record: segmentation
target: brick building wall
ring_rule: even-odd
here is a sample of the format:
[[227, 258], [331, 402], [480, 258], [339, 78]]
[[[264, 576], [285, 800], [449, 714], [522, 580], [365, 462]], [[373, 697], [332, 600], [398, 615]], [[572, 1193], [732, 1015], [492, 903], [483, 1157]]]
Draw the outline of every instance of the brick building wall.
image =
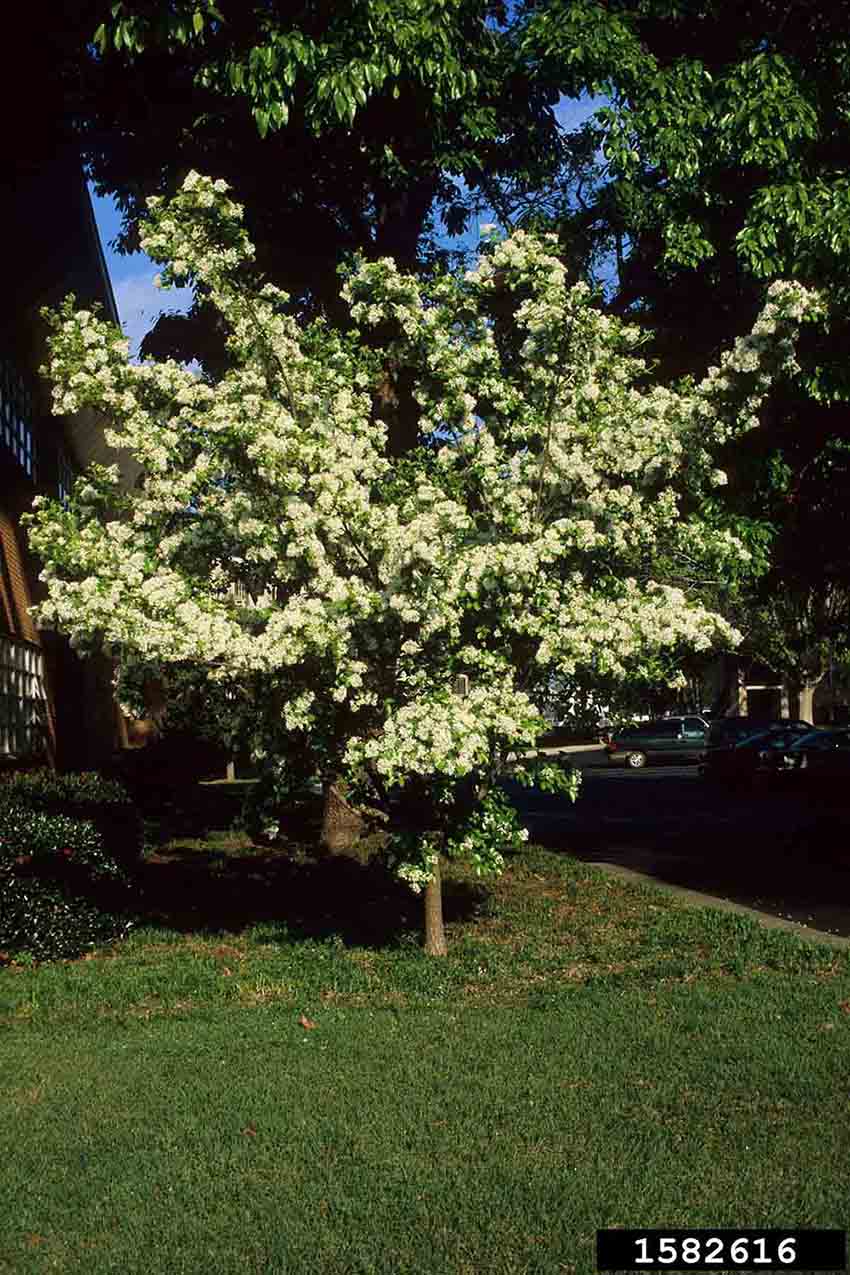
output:
[[37, 631], [27, 609], [44, 596], [45, 586], [37, 579], [42, 565], [30, 552], [19, 520], [37, 494], [62, 498], [74, 476], [92, 462], [117, 463], [128, 486], [138, 478], [139, 466], [106, 446], [102, 422], [86, 412], [67, 419], [52, 416], [49, 387], [37, 371], [46, 358], [46, 326], [40, 316], [41, 306], [55, 306], [71, 291], [81, 306], [100, 302], [107, 317], [119, 321], [78, 156], [67, 149], [26, 165], [11, 165], [0, 181], [3, 230], [0, 246], [7, 301], [0, 314], [0, 762], [21, 764], [41, 760], [65, 770], [102, 766], [127, 736], [111, 694], [112, 662], [103, 656], [80, 660], [60, 634]]

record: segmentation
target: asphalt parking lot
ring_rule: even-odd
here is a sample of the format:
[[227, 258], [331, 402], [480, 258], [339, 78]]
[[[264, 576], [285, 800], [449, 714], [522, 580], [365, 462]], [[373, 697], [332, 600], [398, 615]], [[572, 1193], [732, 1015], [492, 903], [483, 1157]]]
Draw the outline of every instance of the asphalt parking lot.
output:
[[586, 749], [568, 754], [583, 772], [582, 792], [576, 804], [508, 782], [506, 788], [524, 817], [534, 841], [554, 849], [562, 849], [585, 861], [611, 864], [650, 876], [660, 883], [697, 891], [832, 934], [850, 937], [850, 798], [842, 792], [811, 793], [795, 786], [730, 789], [704, 781], [695, 766], [658, 765], [635, 771], [608, 765], [603, 749]]

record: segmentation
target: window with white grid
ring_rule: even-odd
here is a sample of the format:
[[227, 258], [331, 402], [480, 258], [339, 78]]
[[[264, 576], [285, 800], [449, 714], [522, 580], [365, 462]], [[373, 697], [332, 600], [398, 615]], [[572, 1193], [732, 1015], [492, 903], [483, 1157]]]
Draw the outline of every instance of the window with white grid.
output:
[[32, 396], [26, 384], [10, 360], [0, 355], [0, 445], [10, 452], [32, 480], [36, 479], [36, 448], [32, 430], [33, 410]]
[[0, 756], [13, 757], [27, 757], [41, 754], [46, 747], [47, 706], [42, 653], [34, 644], [0, 634]]

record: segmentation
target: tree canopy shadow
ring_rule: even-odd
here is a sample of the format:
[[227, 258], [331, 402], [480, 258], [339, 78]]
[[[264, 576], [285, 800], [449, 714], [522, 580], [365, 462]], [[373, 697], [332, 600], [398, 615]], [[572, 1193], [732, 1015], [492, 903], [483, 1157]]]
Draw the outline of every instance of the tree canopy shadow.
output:
[[[239, 932], [260, 924], [280, 928], [281, 938], [322, 940], [336, 936], [349, 946], [387, 947], [396, 945], [422, 926], [422, 900], [388, 870], [368, 842], [353, 846], [350, 854], [329, 854], [318, 845], [319, 812], [310, 807], [292, 812], [286, 821], [285, 838], [273, 846], [259, 846], [222, 822], [222, 806], [214, 801], [202, 806], [195, 802], [147, 812], [146, 829], [147, 852], [136, 873], [139, 923], [185, 932]], [[485, 888], [447, 878], [443, 885], [445, 921], [468, 920], [482, 911], [486, 898]]]

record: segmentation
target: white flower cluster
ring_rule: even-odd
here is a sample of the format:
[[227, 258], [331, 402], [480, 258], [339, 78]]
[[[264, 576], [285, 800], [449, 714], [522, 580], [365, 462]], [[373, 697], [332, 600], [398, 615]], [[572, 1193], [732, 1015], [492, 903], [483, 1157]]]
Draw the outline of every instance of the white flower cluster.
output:
[[355, 738], [349, 742], [345, 758], [352, 767], [370, 761], [389, 783], [403, 782], [408, 776], [437, 774], [462, 777], [487, 764], [494, 738], [513, 741], [531, 748], [542, 727], [542, 720], [527, 695], [517, 690], [506, 679], [474, 686], [466, 698], [440, 690], [424, 694], [385, 715], [382, 734], [376, 738]]
[[434, 876], [434, 872], [439, 860], [439, 854], [438, 850], [428, 847], [419, 855], [396, 862], [396, 873], [410, 888], [415, 893], [420, 893], [430, 883]]
[[528, 830], [519, 824], [516, 812], [502, 792], [495, 790], [488, 794], [460, 831], [460, 835], [449, 840], [447, 850], [450, 856], [468, 861], [478, 876], [498, 876], [505, 867], [504, 850], [519, 850], [529, 837]]

